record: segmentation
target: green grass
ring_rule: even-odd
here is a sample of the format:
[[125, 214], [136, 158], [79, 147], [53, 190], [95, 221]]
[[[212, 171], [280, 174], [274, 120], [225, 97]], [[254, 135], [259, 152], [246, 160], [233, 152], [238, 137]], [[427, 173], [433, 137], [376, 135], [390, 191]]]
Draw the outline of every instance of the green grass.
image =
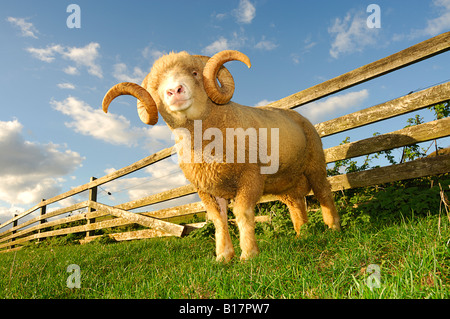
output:
[[[49, 245], [37, 248], [31, 246], [16, 252], [0, 254], [0, 298], [450, 298], [450, 223], [446, 215], [401, 216], [396, 220], [360, 224], [346, 227], [343, 232], [326, 231], [318, 216], [312, 215], [310, 225], [299, 238], [292, 236], [288, 219], [277, 217], [273, 224], [258, 226], [258, 238], [261, 254], [251, 261], [241, 262], [237, 258], [227, 265], [215, 262], [213, 239], [208, 236], [206, 228], [200, 235], [183, 238], [167, 238], [105, 244], [100, 242], [83, 245]], [[66, 281], [69, 275], [66, 270], [70, 264], [78, 264], [81, 270], [81, 289], [67, 288]], [[381, 288], [368, 289], [366, 269], [372, 263], [380, 266]], [[234, 236], [233, 241], [239, 255], [238, 239]], [[280, 219], [287, 227], [281, 226]]]

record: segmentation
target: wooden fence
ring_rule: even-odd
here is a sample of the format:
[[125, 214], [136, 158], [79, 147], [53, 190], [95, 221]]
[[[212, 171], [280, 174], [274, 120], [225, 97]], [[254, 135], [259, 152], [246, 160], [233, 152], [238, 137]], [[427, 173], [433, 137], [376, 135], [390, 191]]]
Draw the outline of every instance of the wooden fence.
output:
[[[147, 229], [109, 235], [117, 240], [127, 240], [165, 236], [182, 236], [202, 224], [180, 225], [170, 222], [171, 218], [196, 214], [204, 211], [203, 205], [199, 202], [143, 213], [132, 213], [130, 210], [196, 193], [192, 185], [183, 186], [112, 207], [97, 202], [97, 187], [111, 181], [137, 171], [171, 156], [173, 152], [172, 148], [167, 148], [130, 165], [100, 178], [92, 178], [90, 182], [49, 199], [43, 200], [35, 206], [0, 225], [0, 230], [10, 227], [0, 233], [0, 253], [20, 249], [24, 243], [50, 237], [75, 233], [87, 233], [83, 243], [96, 238], [93, 231], [138, 223]], [[426, 59], [450, 50], [450, 32], [446, 32], [394, 54], [287, 97], [269, 104], [274, 107], [285, 108], [295, 108]], [[450, 100], [450, 81], [375, 106], [318, 124], [316, 128], [321, 138], [425, 108], [432, 105]], [[327, 163], [360, 156], [448, 136], [450, 135], [450, 117], [398, 130], [385, 134], [325, 149]], [[369, 170], [329, 177], [333, 191], [379, 184], [399, 180], [435, 175], [450, 172], [450, 155], [447, 154]], [[89, 200], [49, 212], [46, 206], [80, 193], [89, 190]], [[35, 212], [39, 212], [38, 216], [19, 224], [19, 220]], [[86, 209], [86, 213], [65, 217], [69, 212]], [[275, 200], [274, 196], [263, 196], [259, 202], [266, 202]], [[67, 223], [85, 221], [83, 225], [71, 226]], [[57, 220], [48, 221], [49, 218], [60, 216]]]

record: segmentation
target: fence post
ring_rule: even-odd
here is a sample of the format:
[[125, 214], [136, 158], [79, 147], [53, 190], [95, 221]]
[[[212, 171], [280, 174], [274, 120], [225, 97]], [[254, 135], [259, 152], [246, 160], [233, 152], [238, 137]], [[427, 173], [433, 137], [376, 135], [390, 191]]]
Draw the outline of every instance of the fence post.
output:
[[[18, 220], [14, 220], [13, 223], [13, 228], [17, 226], [18, 224]], [[12, 249], [16, 246], [14, 245], [12, 245], [11, 244], [10, 249]], [[16, 230], [14, 230], [13, 229], [12, 234], [15, 234], [16, 232]], [[11, 241], [12, 242], [14, 242], [16, 238], [12, 238]], [[14, 213], [14, 218], [19, 215], [15, 214]]]
[[[40, 215], [41, 217], [46, 214], [46, 205], [42, 205], [44, 206], [41, 206]], [[45, 219], [41, 219], [39, 223], [41, 225], [47, 222], [47, 220]], [[38, 234], [41, 234], [42, 230], [42, 228], [38, 230]], [[37, 242], [41, 242], [41, 238], [38, 238]], [[45, 199], [42, 199], [41, 202], [45, 201]]]
[[[97, 200], [97, 186], [94, 187], [90, 188], [89, 189], [89, 200], [92, 201], [96, 202]], [[87, 231], [86, 233], [86, 237], [89, 237], [94, 235], [95, 231], [91, 230], [93, 231]], [[93, 219], [88, 219], [87, 224], [88, 225], [92, 223], [95, 223], [95, 218], [91, 218]], [[95, 211], [96, 210], [92, 208], [88, 208], [88, 213]], [[94, 181], [98, 178], [94, 177], [90, 177], [90, 182]]]

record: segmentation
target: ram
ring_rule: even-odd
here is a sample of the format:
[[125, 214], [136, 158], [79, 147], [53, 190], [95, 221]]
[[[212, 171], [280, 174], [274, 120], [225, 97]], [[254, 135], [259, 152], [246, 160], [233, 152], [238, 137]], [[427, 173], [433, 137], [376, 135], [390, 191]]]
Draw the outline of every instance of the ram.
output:
[[188, 54], [187, 52], [171, 53], [159, 58], [141, 84], [125, 82], [113, 86], [106, 94], [103, 101], [103, 109], [106, 113], [112, 100], [121, 95], [132, 95], [138, 99], [137, 107], [139, 116], [144, 123], [153, 125], [158, 122], [158, 111], [174, 134], [181, 168], [186, 177], [195, 187], [215, 227], [217, 260], [228, 262], [235, 254], [227, 225], [227, 200], [234, 200], [233, 210], [240, 232], [241, 259], [246, 260], [259, 253], [255, 235], [254, 207], [263, 194], [273, 194], [287, 205], [295, 230], [299, 234], [301, 225], [307, 222], [307, 216], [305, 196], [312, 190], [320, 203], [324, 221], [329, 228], [339, 230], [340, 224], [327, 177], [325, 160], [321, 140], [314, 127], [308, 120], [295, 111], [269, 107], [250, 107], [231, 102], [235, 87], [233, 78], [223, 64], [234, 60], [243, 62], [250, 68], [250, 59], [240, 51], [226, 50], [209, 57]]

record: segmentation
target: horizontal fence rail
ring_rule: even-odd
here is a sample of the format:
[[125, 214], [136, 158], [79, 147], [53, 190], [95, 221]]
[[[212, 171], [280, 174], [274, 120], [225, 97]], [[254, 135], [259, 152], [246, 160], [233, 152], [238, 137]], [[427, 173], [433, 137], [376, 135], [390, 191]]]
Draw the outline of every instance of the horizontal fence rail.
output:
[[334, 119], [314, 125], [321, 137], [329, 136], [338, 133], [353, 129], [415, 111], [443, 102], [450, 100], [450, 81], [439, 85], [386, 102], [375, 106]]
[[[112, 173], [91, 181], [40, 203], [0, 225], [0, 230], [10, 225], [10, 228], [0, 233], [0, 253], [20, 249], [20, 244], [51, 237], [76, 233], [86, 233], [86, 237], [81, 242], [88, 242], [98, 237], [94, 235], [95, 231], [136, 224], [149, 228], [138, 230], [108, 235], [117, 240], [128, 240], [167, 236], [183, 236], [204, 223], [181, 225], [171, 222], [175, 219], [205, 212], [202, 202], [196, 202], [149, 212], [133, 213], [131, 210], [197, 193], [195, 187], [190, 184], [121, 204], [114, 207], [97, 202], [96, 193], [97, 187], [166, 159], [175, 152], [171, 146]], [[338, 92], [447, 51], [450, 49], [450, 32], [446, 32], [401, 51], [270, 104], [270, 106], [282, 108], [294, 108]], [[420, 91], [315, 125], [321, 138], [388, 119], [450, 100], [450, 81]], [[329, 148], [324, 150], [327, 163], [352, 158], [450, 136], [450, 118], [444, 118], [415, 126], [399, 129], [392, 132]], [[399, 164], [375, 168], [364, 171], [328, 177], [333, 191], [380, 184], [400, 180], [441, 174], [450, 172], [450, 155], [439, 155]], [[89, 200], [66, 207], [47, 212], [47, 206], [85, 191], [90, 191]], [[276, 196], [266, 195], [260, 199], [260, 203], [278, 200]], [[39, 211], [39, 215], [19, 224], [18, 220]], [[81, 210], [87, 211], [70, 216], [60, 217]], [[67, 225], [76, 222], [85, 222], [81, 225]], [[258, 220], [267, 220], [262, 216], [258, 216]], [[61, 217], [52, 221], [48, 219]]]
[[272, 103], [268, 105], [283, 108], [294, 108], [319, 99], [378, 77], [405, 67], [449, 50], [450, 48], [450, 32], [446, 32], [401, 51], [334, 78], [302, 91]]

